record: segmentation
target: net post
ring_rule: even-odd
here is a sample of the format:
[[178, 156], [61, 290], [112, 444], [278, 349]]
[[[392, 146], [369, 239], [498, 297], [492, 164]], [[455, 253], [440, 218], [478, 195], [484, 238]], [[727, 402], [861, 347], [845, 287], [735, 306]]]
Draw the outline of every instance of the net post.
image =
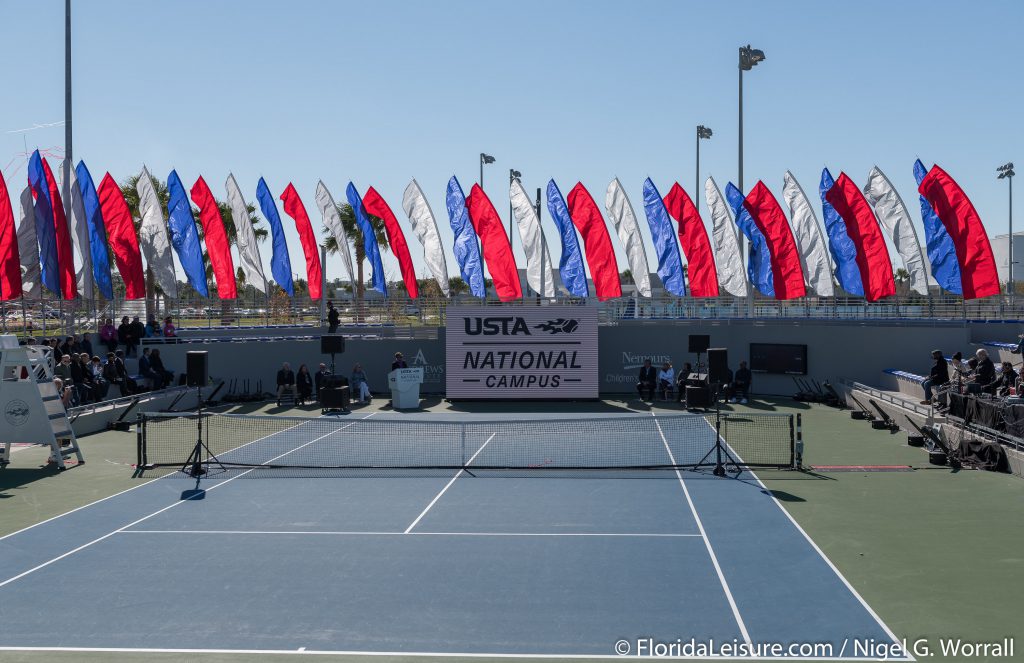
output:
[[462, 467], [465, 467], [467, 462], [466, 453], [466, 427], [465, 423], [460, 423], [460, 434], [461, 456], [461, 463]]
[[137, 420], [136, 431], [137, 456], [136, 471], [140, 471], [144, 468], [145, 464], [144, 437], [144, 418], [141, 412], [136, 415]]
[[793, 422], [791, 418], [791, 441], [793, 441], [793, 464], [797, 470], [802, 470], [803, 453], [804, 447], [802, 436], [802, 423], [801, 414], [797, 412], [796, 419], [795, 441], [794, 439]]

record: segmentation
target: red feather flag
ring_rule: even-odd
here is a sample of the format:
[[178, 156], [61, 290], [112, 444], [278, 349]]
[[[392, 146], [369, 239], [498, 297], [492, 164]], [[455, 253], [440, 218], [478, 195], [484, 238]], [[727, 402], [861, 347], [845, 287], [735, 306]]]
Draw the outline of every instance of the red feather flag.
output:
[[140, 299], [146, 297], [146, 292], [141, 255], [130, 211], [121, 191], [111, 174], [106, 173], [97, 191], [102, 215], [108, 235], [110, 248], [112, 252], [120, 275], [125, 284], [127, 299]]
[[1001, 290], [996, 269], [996, 265], [988, 236], [975, 207], [957, 182], [937, 165], [930, 169], [919, 187], [919, 191], [931, 205], [953, 241], [961, 271], [961, 280], [964, 299], [973, 299], [999, 294]]
[[573, 223], [579, 231], [583, 240], [586, 258], [597, 296], [600, 300], [621, 297], [622, 293], [616, 259], [610, 237], [603, 217], [592, 197], [582, 183], [578, 182], [568, 195], [567, 200], [568, 209]]
[[314, 234], [311, 223], [305, 208], [293, 184], [289, 183], [280, 197], [284, 204], [285, 211], [295, 222], [306, 260], [308, 288], [311, 299], [320, 299], [322, 295], [322, 268], [320, 260], [319, 247]]
[[482, 243], [485, 262], [494, 283], [496, 293], [501, 301], [510, 301], [523, 298], [518, 269], [509, 240], [502, 222], [490, 200], [478, 184], [474, 184], [467, 200], [467, 206], [471, 222]]
[[763, 182], [759, 181], [744, 200], [744, 206], [765, 238], [769, 249], [773, 275], [773, 281], [776, 299], [784, 300], [802, 297], [806, 295], [802, 268], [796, 244], [786, 217], [774, 196]]
[[42, 164], [46, 178], [53, 210], [58, 259], [58, 267], [59, 279], [63, 300], [71, 300], [77, 297], [77, 287], [70, 233], [61, 197], [55, 179], [46, 159], [44, 157]]
[[363, 198], [363, 206], [368, 213], [383, 219], [390, 248], [398, 260], [403, 280], [410, 297], [414, 299], [418, 297], [418, 285], [409, 249], [402, 230], [394, 214], [386, 202], [374, 188], [370, 186]]
[[200, 176], [191, 189], [190, 193], [192, 199], [200, 210], [200, 219], [203, 227], [206, 247], [214, 273], [219, 298], [231, 300], [237, 298], [236, 277], [228, 240], [218, 205], [205, 180]]
[[856, 261], [860, 272], [866, 300], [873, 302], [887, 296], [895, 295], [895, 281], [890, 258], [882, 231], [871, 207], [858, 187], [845, 173], [841, 173], [834, 185], [826, 194], [826, 199], [835, 209], [846, 224], [848, 235], [857, 248]]
[[0, 172], [0, 301], [8, 301], [22, 296], [22, 285], [20, 265], [20, 257], [12, 204], [6, 184]]
[[669, 192], [663, 199], [669, 215], [678, 222], [678, 237], [688, 265], [687, 271], [691, 295], [695, 297], [718, 297], [719, 293], [717, 273], [714, 257], [704, 224], [696, 207], [686, 192], [678, 183], [674, 183]]

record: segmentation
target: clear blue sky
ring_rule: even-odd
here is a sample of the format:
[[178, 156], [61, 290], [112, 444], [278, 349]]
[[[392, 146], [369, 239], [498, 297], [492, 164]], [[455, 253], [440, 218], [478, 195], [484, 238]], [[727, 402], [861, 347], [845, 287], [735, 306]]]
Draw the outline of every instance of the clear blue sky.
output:
[[[970, 194], [991, 236], [1007, 231], [1007, 183], [995, 179], [995, 167], [1012, 159], [1024, 171], [1024, 140], [1020, 120], [1024, 107], [1024, 3], [1014, 0], [986, 2], [854, 2], [526, 1], [338, 2], [243, 0], [144, 2], [137, 0], [74, 0], [74, 158], [84, 158], [97, 181], [109, 170], [120, 182], [146, 164], [161, 180], [175, 167], [188, 187], [202, 173], [220, 199], [228, 171], [233, 172], [251, 203], [261, 174], [276, 195], [294, 181], [320, 236], [322, 227], [312, 193], [321, 177], [340, 201], [350, 178], [362, 192], [372, 184], [387, 199], [403, 224], [421, 277], [425, 277], [420, 248], [401, 210], [401, 194], [412, 176], [419, 180], [439, 220], [452, 274], [457, 274], [444, 200], [445, 181], [455, 173], [467, 189], [478, 178], [478, 155], [482, 150], [498, 158], [485, 172], [485, 188], [506, 219], [508, 168], [519, 169], [530, 195], [553, 176], [565, 193], [580, 179], [603, 206], [604, 189], [615, 175], [623, 181], [643, 226], [642, 180], [650, 175], [664, 194], [676, 179], [694, 196], [694, 126], [704, 123], [715, 131], [702, 145], [701, 180], [711, 173], [723, 188], [737, 171], [737, 46], [750, 43], [768, 58], [745, 77], [745, 187], [762, 178], [781, 201], [782, 175], [789, 168], [813, 197], [823, 165], [862, 184], [874, 163], [888, 173], [921, 227], [911, 166], [915, 158], [944, 166]], [[63, 119], [63, 0], [0, 0], [0, 41], [5, 59], [0, 116], [0, 164], [16, 199], [26, 173], [17, 156], [24, 148], [64, 146], [63, 126], [16, 134], [9, 131]], [[294, 271], [305, 276], [301, 249], [292, 223], [284, 216]], [[555, 227], [544, 209], [543, 222], [553, 256], [559, 255]], [[330, 279], [343, 275], [336, 257], [327, 264]], [[386, 272], [398, 279], [397, 262], [385, 256]], [[525, 266], [517, 234], [514, 244], [521, 267]], [[260, 247], [269, 264], [270, 242]]]

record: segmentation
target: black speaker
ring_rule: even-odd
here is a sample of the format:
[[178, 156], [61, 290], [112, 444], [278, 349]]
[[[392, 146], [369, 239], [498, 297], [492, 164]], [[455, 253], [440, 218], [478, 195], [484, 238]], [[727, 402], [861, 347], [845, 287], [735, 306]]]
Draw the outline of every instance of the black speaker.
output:
[[710, 407], [711, 403], [710, 389], [706, 386], [700, 385], [701, 386], [688, 385], [685, 390], [686, 403], [688, 408], [706, 408]]
[[713, 383], [725, 384], [731, 381], [728, 365], [728, 357], [726, 348], [710, 348], [707, 350], [708, 362], [708, 373], [710, 381]]
[[321, 338], [321, 353], [326, 355], [329, 354], [342, 354], [345, 350], [345, 341], [343, 335], [323, 335]]
[[188, 386], [193, 387], [200, 387], [208, 385], [208, 351], [188, 351], [186, 354], [186, 373]]
[[703, 335], [691, 334], [689, 337], [689, 353], [703, 353], [707, 351], [710, 345], [710, 335]]

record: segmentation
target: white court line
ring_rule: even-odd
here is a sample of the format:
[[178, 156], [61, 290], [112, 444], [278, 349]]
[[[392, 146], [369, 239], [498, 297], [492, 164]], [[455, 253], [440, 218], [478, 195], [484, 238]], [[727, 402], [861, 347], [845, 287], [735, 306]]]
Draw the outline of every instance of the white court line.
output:
[[[680, 470], [676, 467], [674, 471], [682, 488], [698, 528], [716, 572], [742, 636], [747, 645], [752, 645], [751, 639], [725, 576], [693, 502]], [[677, 465], [676, 461], [665, 436], [654, 412], [651, 413], [666, 450], [673, 465]]]
[[[0, 541], [63, 517], [132, 491], [164, 478], [176, 476], [176, 473], [169, 474], [154, 478], [108, 496], [70, 510], [3, 536], [0, 536]], [[288, 431], [320, 418], [318, 417], [306, 420], [276, 433], [273, 433], [231, 450], [233, 451], [264, 440], [274, 435]]]
[[579, 532], [438, 532], [357, 531], [279, 530], [150, 530], [134, 529], [120, 532], [124, 534], [172, 534], [195, 535], [316, 535], [339, 536], [403, 536], [407, 534], [416, 536], [465, 537], [598, 537], [675, 538], [700, 537], [700, 534], [666, 533], [601, 533]]
[[[366, 657], [427, 658], [530, 659], [611, 660], [637, 659], [637, 655], [567, 654], [539, 654], [435, 652], [384, 651], [334, 650], [313, 650], [302, 648], [284, 650], [236, 649], [166, 648], [63, 647], [0, 646], [0, 651], [42, 652], [118, 653], [214, 654], [275, 655], [316, 655]], [[788, 659], [778, 657], [749, 656], [736, 658], [745, 661], [775, 661], [788, 660], [807, 661], [858, 662], [864, 663], [873, 661], [910, 660], [910, 659], [838, 657], [795, 657]], [[685, 657], [685, 660], [735, 660], [731, 657], [726, 658], [720, 656]], [[667, 660], [681, 660], [681, 657], [660, 657]]]
[[[179, 500], [150, 514], [73, 549], [12, 577], [0, 582], [0, 588], [5, 586], [36, 571], [40, 570], [125, 530], [177, 506], [198, 496], [228, 484], [259, 468], [255, 467], [208, 487], [205, 491], [189, 497], [183, 500]], [[356, 424], [356, 421], [319, 437], [264, 462], [263, 466], [269, 464], [281, 458], [304, 448], [318, 441]], [[373, 412], [361, 419], [366, 419], [377, 413]]]
[[448, 489], [462, 474], [465, 467], [470, 465], [479, 454], [496, 435], [496, 432], [490, 435], [487, 439], [465, 464], [463, 468], [460, 468], [452, 478], [417, 517], [406, 529], [403, 533], [408, 534], [420, 521], [441, 497]]
[[[797, 530], [825, 562], [868, 613], [891, 639], [896, 644], [902, 643], [892, 631], [882, 620], [820, 548], [792, 516], [753, 470], [748, 469], [743, 471], [748, 472], [768, 495]], [[718, 435], [733, 456], [741, 463], [745, 463], [741, 456], [731, 447], [725, 439]], [[889, 660], [896, 660], [917, 661], [907, 650], [905, 658], [893, 658]], [[705, 419], [706, 423], [717, 433], [716, 429]]]

